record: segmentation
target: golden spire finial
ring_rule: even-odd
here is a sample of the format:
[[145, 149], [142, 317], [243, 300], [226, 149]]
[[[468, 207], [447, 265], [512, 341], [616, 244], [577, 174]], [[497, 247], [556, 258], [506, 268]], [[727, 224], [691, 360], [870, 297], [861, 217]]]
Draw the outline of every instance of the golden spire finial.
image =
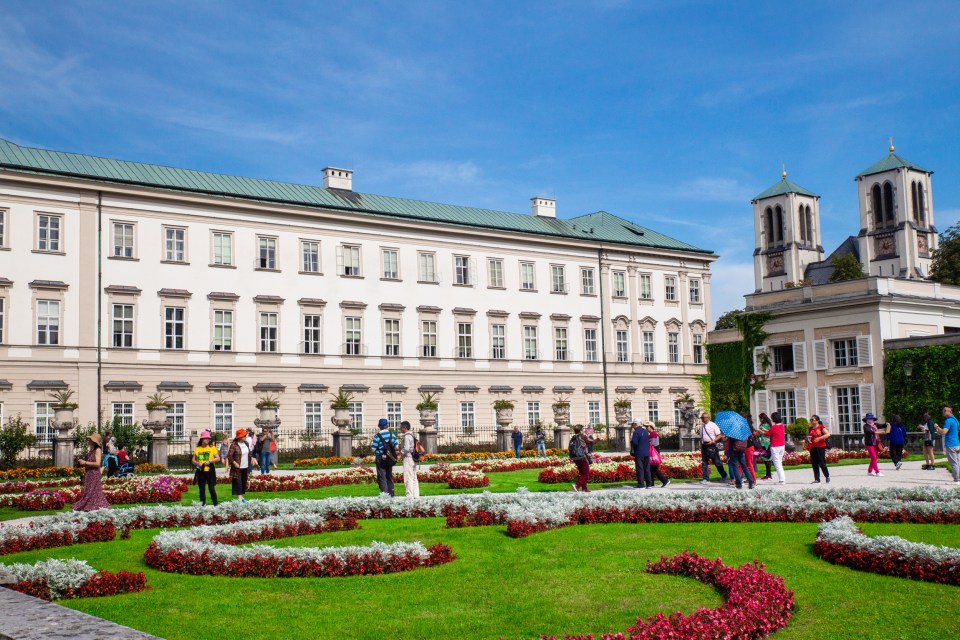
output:
[[782, 172], [781, 174], [784, 179], [787, 177], [787, 173], [785, 169], [785, 164], [786, 163], [782, 164]]
[[893, 137], [891, 135], [890, 140], [889, 152], [892, 154], [894, 153], [895, 149], [893, 141]]

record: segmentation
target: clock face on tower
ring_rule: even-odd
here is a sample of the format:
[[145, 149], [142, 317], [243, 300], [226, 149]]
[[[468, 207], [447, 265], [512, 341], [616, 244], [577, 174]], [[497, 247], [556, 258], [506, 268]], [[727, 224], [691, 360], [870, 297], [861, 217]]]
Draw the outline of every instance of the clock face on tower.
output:
[[891, 235], [877, 239], [877, 256], [884, 256], [896, 254], [896, 247], [894, 239]]
[[917, 241], [918, 247], [918, 251], [922, 254], [928, 253], [928, 245], [927, 236], [924, 234], [918, 234]]
[[784, 263], [782, 254], [768, 255], [767, 266], [768, 273], [782, 273], [784, 270]]

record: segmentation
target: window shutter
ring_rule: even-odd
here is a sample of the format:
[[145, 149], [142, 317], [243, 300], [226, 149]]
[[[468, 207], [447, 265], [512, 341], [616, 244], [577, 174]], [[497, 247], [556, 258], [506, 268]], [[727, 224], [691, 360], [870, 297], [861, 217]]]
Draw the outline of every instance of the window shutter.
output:
[[808, 392], [806, 388], [797, 388], [795, 392], [796, 417], [799, 418], [801, 417], [806, 418], [809, 416], [808, 409]]
[[469, 271], [467, 280], [467, 284], [474, 286], [478, 282], [477, 263], [476, 259], [471, 257], [469, 260]]
[[805, 355], [805, 342], [797, 342], [793, 344], [793, 352], [794, 372], [805, 372], [807, 369]]
[[769, 392], [764, 390], [756, 392], [756, 396], [757, 416], [761, 413], [765, 413], [769, 414]]
[[763, 367], [763, 355], [766, 348], [762, 346], [754, 347], [753, 356], [753, 371], [755, 375], [763, 375], [764, 372]]
[[861, 414], [875, 413], [874, 400], [874, 384], [861, 384], [859, 386], [860, 404]]
[[828, 368], [827, 355], [827, 347], [826, 340], [817, 340], [813, 342], [814, 354], [814, 370], [824, 370]]
[[344, 254], [342, 245], [337, 245], [335, 249], [336, 256], [337, 270], [338, 275], [344, 275]]
[[858, 364], [861, 367], [872, 367], [872, 341], [871, 336], [867, 336], [860, 336], [857, 338]]
[[825, 424], [829, 427], [831, 422], [831, 407], [829, 387], [823, 386], [816, 388], [816, 404], [817, 414]]

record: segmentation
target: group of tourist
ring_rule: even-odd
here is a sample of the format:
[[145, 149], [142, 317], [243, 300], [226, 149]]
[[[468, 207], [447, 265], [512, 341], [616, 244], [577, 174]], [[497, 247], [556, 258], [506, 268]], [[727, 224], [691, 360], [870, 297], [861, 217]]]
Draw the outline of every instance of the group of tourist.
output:
[[381, 418], [378, 422], [378, 432], [370, 443], [374, 452], [377, 483], [381, 494], [386, 494], [394, 498], [395, 492], [393, 476], [393, 468], [399, 458], [402, 462], [404, 488], [406, 497], [419, 497], [419, 485], [417, 477], [417, 463], [419, 459], [419, 452], [423, 450], [411, 429], [409, 421], [402, 421], [400, 425], [401, 440], [390, 430], [388, 420]]
[[216, 491], [216, 464], [222, 462], [231, 480], [232, 495], [242, 502], [246, 502], [245, 496], [251, 472], [258, 467], [261, 474], [269, 474], [272, 468], [278, 468], [275, 456], [277, 449], [276, 438], [270, 429], [264, 427], [259, 435], [241, 428], [237, 430], [232, 441], [225, 439], [221, 442], [219, 448], [215, 445], [211, 432], [206, 430], [201, 433], [191, 461], [195, 468], [195, 481], [199, 488], [201, 504], [206, 506], [206, 491], [209, 490], [213, 505], [218, 505], [218, 497]]

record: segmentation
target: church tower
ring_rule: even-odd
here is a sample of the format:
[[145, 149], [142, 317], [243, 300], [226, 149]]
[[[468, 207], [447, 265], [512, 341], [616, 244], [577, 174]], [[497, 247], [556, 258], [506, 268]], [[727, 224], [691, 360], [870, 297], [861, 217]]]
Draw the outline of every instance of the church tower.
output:
[[752, 201], [754, 212], [755, 237], [754, 268], [756, 292], [779, 290], [802, 283], [807, 265], [822, 260], [823, 250], [820, 240], [819, 209], [819, 196], [788, 180], [784, 169], [781, 180], [755, 197]]
[[930, 172], [896, 155], [892, 137], [888, 156], [871, 166], [856, 177], [860, 207], [859, 251], [865, 274], [875, 276], [920, 279], [929, 277], [932, 254], [938, 245], [938, 235], [934, 223]]

